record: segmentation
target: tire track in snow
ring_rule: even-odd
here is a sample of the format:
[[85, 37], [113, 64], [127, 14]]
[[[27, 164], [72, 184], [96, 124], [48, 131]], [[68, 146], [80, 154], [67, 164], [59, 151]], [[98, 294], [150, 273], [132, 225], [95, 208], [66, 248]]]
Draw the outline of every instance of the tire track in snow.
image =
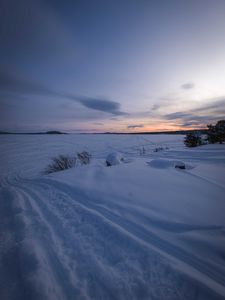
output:
[[52, 300], [71, 299], [77, 298], [82, 299], [89, 299], [85, 296], [85, 292], [79, 290], [76, 285], [78, 279], [72, 275], [69, 263], [71, 262], [65, 261], [65, 257], [60, 251], [62, 248], [62, 242], [56, 234], [48, 217], [44, 215], [44, 208], [41, 209], [40, 202], [43, 202], [42, 198], [46, 200], [45, 195], [41, 195], [37, 198], [34, 192], [28, 188], [26, 188], [16, 184], [17, 192], [17, 196], [22, 198], [24, 211], [23, 214], [23, 218], [26, 218], [26, 222], [28, 225], [29, 229], [27, 233], [35, 242], [34, 243], [37, 250], [35, 255], [39, 265], [39, 269], [46, 271], [41, 274], [46, 277], [46, 282], [42, 281], [42, 287], [45, 297]]
[[2, 185], [0, 189], [0, 299], [8, 299], [17, 300], [40, 299], [43, 295], [31, 279], [30, 276], [32, 272], [37, 269], [37, 262], [35, 258], [27, 248], [24, 243], [25, 237], [25, 226], [20, 217], [21, 209], [17, 202], [16, 194], [14, 193], [13, 189]]
[[[90, 200], [88, 197], [76, 197], [76, 201], [73, 196], [81, 193], [80, 191], [60, 182], [48, 179], [40, 179], [35, 181], [30, 180], [26, 180], [26, 186], [34, 186], [28, 193], [32, 193], [31, 191], [36, 189], [40, 192], [42, 189], [41, 195], [47, 188], [55, 190], [62, 193], [62, 191], [74, 201], [82, 206], [86, 210], [97, 215], [116, 229], [121, 231], [137, 241], [144, 244], [157, 251], [161, 254], [179, 263], [181, 263], [189, 267], [206, 276], [205, 278], [212, 290], [216, 291], [220, 291], [221, 295], [225, 296], [225, 287], [224, 289], [225, 276], [214, 268], [199, 259], [182, 249], [164, 240], [152, 232], [132, 222], [125, 219], [103, 207], [95, 204], [95, 199]], [[202, 284], [206, 284], [203, 281]]]
[[[63, 226], [63, 221], [65, 216], [60, 220], [51, 209], [48, 205], [45, 205], [46, 200], [47, 202], [46, 194], [44, 191], [36, 193], [34, 189], [20, 187], [20, 194], [21, 192], [25, 195], [29, 196], [29, 202], [36, 202], [38, 209], [34, 211], [41, 211], [41, 220], [48, 223], [47, 226], [54, 224], [53, 228], [49, 231], [55, 230], [54, 236], [56, 233], [57, 242], [52, 244], [58, 249], [59, 259], [60, 257], [59, 248], [60, 242], [61, 244], [60, 248], [63, 249], [62, 240], [63, 240], [62, 236], [65, 232], [59, 233], [60, 227]], [[120, 297], [119, 294], [115, 297], [115, 294], [108, 297], [107, 293], [109, 293], [106, 286], [105, 295], [94, 297], [96, 299], [125, 299], [124, 297]], [[101, 288], [99, 289], [105, 290], [104, 284], [104, 280], [108, 281], [106, 277], [102, 278], [101, 283]], [[65, 294], [63, 299], [73, 299], [72, 294], [74, 298], [74, 293], [72, 293], [71, 298], [67, 292], [67, 298]], [[80, 252], [77, 258], [80, 260], [87, 259], [87, 257], [82, 258], [82, 254]], [[88, 219], [91, 220], [93, 219], [93, 213], [91, 214], [88, 210]], [[53, 234], [50, 234], [49, 238], [50, 246], [55, 239], [51, 238]], [[53, 274], [55, 272], [55, 263], [51, 264]], [[66, 236], [69, 240], [71, 239], [67, 237], [72, 233], [66, 231]], [[87, 209], [80, 211], [84, 214], [87, 214]], [[139, 299], [131, 295], [129, 295], [129, 298], [134, 299]], [[104, 225], [100, 219], [100, 226]], [[64, 253], [64, 257], [69, 254]], [[93, 265], [93, 260], [89, 262]], [[88, 299], [92, 299], [92, 297], [87, 297]], [[77, 253], [75, 249], [73, 249], [75, 253]], [[96, 271], [94, 268], [93, 273]], [[64, 265], [63, 261], [61, 265]], [[78, 247], [80, 245], [75, 245]], [[27, 214], [30, 215], [30, 212]], [[72, 258], [71, 264], [73, 260]], [[63, 284], [63, 282], [60, 283]], [[65, 251], [65, 246], [64, 249]]]

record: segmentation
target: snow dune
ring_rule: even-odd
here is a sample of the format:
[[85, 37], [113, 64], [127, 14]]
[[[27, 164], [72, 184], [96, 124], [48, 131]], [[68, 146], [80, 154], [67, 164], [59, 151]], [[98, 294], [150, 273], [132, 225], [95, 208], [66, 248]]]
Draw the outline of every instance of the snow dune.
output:
[[[225, 180], [225, 145], [208, 145], [193, 149], [184, 149], [182, 136], [150, 135], [133, 136], [107, 135], [68, 135], [66, 136], [2, 136], [0, 148], [1, 169], [0, 196], [0, 299], [166, 299], [225, 299]], [[51, 157], [60, 154], [72, 154], [84, 150], [89, 151], [93, 155], [92, 164], [48, 175], [41, 174]], [[105, 167], [105, 159], [109, 153], [119, 151], [129, 162], [110, 167]], [[181, 160], [188, 167], [184, 170], [175, 169], [173, 164]], [[163, 147], [162, 151], [154, 152], [155, 147]], [[142, 147], [146, 150], [144, 155], [140, 155]]]

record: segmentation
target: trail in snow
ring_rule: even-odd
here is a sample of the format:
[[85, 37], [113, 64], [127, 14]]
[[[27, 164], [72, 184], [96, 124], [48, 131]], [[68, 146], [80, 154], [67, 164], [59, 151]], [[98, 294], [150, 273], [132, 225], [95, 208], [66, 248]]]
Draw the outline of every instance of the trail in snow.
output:
[[[190, 281], [172, 269], [163, 257], [165, 254], [176, 261], [187, 264], [215, 281], [214, 284], [219, 283], [223, 284], [223, 279], [219, 273], [210, 272], [210, 266], [205, 265], [187, 253], [140, 226], [117, 215], [95, 204], [95, 201], [80, 197], [80, 191], [75, 191], [66, 186], [50, 180], [43, 180], [28, 184], [15, 186], [23, 212], [17, 214], [21, 214], [23, 225], [26, 229], [25, 240], [34, 240], [30, 250], [33, 255], [35, 270], [30, 265], [35, 281], [29, 286], [31, 290], [28, 296], [36, 298], [46, 296], [50, 299], [70, 299], [86, 297], [92, 299], [123, 299], [129, 297], [133, 299], [182, 299], [192, 299], [199, 293], [198, 288], [198, 283], [192, 292], [188, 292], [188, 286], [194, 286]], [[30, 281], [29, 274], [22, 268], [22, 279], [24, 271], [26, 280]], [[42, 295], [34, 289], [42, 286]], [[180, 292], [178, 284], [182, 284], [182, 279], [185, 283]], [[19, 258], [23, 265], [27, 264], [26, 260]], [[159, 284], [161, 284], [161, 291], [159, 292]], [[75, 199], [70, 196], [78, 195]]]
[[[35, 168], [32, 172], [32, 161], [25, 162], [30, 164], [29, 170], [19, 169], [15, 172], [8, 172], [8, 166], [1, 178], [0, 191], [0, 299], [159, 299], [225, 299], [225, 269], [224, 265], [225, 229], [224, 213], [225, 209], [223, 184], [211, 175], [203, 174], [195, 168], [182, 172], [169, 168], [157, 169], [146, 164], [149, 160], [149, 155], [156, 159], [161, 157], [167, 160], [181, 159], [178, 154], [184, 150], [175, 150], [182, 146], [178, 144], [176, 149], [159, 153], [151, 153], [128, 164], [107, 168], [97, 161], [92, 165], [48, 176], [35, 175]], [[222, 160], [225, 156], [222, 151], [217, 155], [215, 150], [211, 149], [207, 158], [206, 149], [204, 153], [204, 166], [212, 165], [221, 172], [225, 171], [216, 167], [217, 162], [214, 158]], [[197, 154], [190, 155], [187, 150], [188, 162], [193, 165], [201, 163]], [[126, 152], [133, 156], [134, 141]], [[114, 148], [122, 146], [116, 141]], [[27, 174], [34, 174], [31, 179]]]

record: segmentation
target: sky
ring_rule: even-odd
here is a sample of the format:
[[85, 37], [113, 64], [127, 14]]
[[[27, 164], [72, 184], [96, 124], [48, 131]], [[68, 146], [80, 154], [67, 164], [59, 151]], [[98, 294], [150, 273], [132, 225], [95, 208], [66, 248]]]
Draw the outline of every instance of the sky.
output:
[[108, 131], [119, 132], [158, 131], [205, 128], [209, 124], [225, 118], [225, 0], [54, 0], [0, 0], [0, 131], [33, 132], [51, 130], [59, 130], [69, 132], [104, 132]]

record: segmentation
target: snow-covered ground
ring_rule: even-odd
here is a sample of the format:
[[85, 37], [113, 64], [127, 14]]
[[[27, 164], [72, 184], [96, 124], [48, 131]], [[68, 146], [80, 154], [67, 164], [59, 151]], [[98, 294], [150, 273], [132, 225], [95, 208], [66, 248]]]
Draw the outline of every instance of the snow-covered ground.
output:
[[[216, 299], [225, 299], [225, 145], [208, 145], [190, 149], [184, 148], [182, 135], [38, 135], [16, 136], [0, 136], [0, 299], [96, 299], [100, 300], [115, 299], [151, 299], [155, 300]], [[41, 174], [51, 158], [59, 154], [73, 155], [82, 150], [89, 151], [92, 155], [91, 164], [48, 175]], [[117, 151], [124, 157], [124, 161], [116, 166], [106, 167], [105, 160], [108, 154]], [[177, 161], [186, 163], [186, 170], [175, 169], [174, 166]], [[164, 148], [155, 153], [154, 148]]]

